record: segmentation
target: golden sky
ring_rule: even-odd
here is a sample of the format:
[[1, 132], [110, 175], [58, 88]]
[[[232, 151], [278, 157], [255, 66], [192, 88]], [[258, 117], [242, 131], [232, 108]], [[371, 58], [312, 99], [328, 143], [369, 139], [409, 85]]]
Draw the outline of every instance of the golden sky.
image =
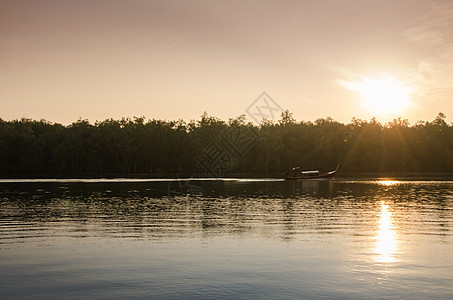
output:
[[[165, 119], [197, 119], [204, 111], [223, 119], [239, 116], [265, 90], [282, 108], [290, 110], [298, 120], [311, 120], [329, 116], [341, 122], [349, 122], [352, 117], [368, 119], [375, 115], [382, 123], [400, 115], [413, 123], [418, 120], [433, 120], [438, 112], [445, 112], [448, 121], [453, 120], [453, 46], [453, 1], [392, 0], [388, 1], [346, 0], [294, 1], [227, 1], [63, 0], [40, 1], [2, 0], [0, 6], [0, 118], [7, 120], [26, 117], [69, 124], [81, 117], [92, 121], [131, 116]], [[377, 106], [371, 102], [385, 82], [398, 90], [391, 89], [379, 95], [388, 99]], [[399, 110], [384, 112], [394, 102], [393, 95], [405, 91]]]

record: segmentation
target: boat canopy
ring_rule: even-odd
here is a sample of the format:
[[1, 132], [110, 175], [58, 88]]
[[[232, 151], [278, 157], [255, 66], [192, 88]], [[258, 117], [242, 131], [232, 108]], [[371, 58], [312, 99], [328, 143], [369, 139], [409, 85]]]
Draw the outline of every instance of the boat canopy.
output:
[[306, 175], [315, 174], [319, 174], [319, 171], [302, 171], [301, 174], [308, 174]]

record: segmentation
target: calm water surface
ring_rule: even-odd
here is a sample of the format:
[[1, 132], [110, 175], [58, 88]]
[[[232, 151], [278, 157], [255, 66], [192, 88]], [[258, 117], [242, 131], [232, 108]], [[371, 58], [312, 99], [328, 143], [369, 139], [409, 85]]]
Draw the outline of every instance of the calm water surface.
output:
[[370, 298], [400, 299], [453, 298], [453, 181], [375, 180], [322, 180], [290, 182], [263, 179], [195, 180], [0, 180], [0, 292], [3, 299], [134, 298], [176, 299], [180, 298], [283, 299]]

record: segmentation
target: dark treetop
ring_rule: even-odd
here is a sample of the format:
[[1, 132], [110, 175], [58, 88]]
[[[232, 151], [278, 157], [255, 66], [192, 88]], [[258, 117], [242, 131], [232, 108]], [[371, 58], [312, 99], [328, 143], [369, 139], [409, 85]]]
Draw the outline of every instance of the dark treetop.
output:
[[143, 117], [125, 118], [118, 120], [109, 119], [91, 124], [86, 120], [79, 120], [67, 126], [42, 120], [38, 121], [27, 119], [8, 121], [0, 120], [0, 176], [81, 176], [85, 175], [106, 176], [112, 174], [128, 176], [167, 176], [171, 174], [189, 174], [226, 175], [230, 173], [246, 173], [277, 174], [296, 166], [308, 169], [330, 170], [340, 163], [342, 172], [448, 172], [453, 170], [453, 126], [445, 122], [445, 115], [441, 113], [431, 122], [420, 121], [410, 127], [409, 121], [399, 118], [383, 125], [373, 119], [369, 121], [354, 118], [346, 125], [329, 118], [319, 119], [314, 122], [296, 122], [289, 111], [285, 111], [278, 122], [263, 121], [259, 126], [247, 122], [244, 115], [228, 121], [224, 121], [204, 113], [199, 120], [183, 121], [147, 120]]

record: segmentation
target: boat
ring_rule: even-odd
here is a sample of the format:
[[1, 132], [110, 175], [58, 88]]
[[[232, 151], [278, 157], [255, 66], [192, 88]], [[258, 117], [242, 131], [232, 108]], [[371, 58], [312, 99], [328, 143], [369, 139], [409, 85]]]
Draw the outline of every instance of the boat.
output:
[[332, 178], [337, 174], [339, 167], [339, 165], [337, 165], [336, 169], [332, 171], [328, 172], [324, 172], [322, 173], [316, 170], [308, 171], [304, 171], [300, 170], [300, 167], [296, 167], [292, 169], [292, 170], [285, 173], [284, 178], [286, 180], [310, 179], [331, 178]]

